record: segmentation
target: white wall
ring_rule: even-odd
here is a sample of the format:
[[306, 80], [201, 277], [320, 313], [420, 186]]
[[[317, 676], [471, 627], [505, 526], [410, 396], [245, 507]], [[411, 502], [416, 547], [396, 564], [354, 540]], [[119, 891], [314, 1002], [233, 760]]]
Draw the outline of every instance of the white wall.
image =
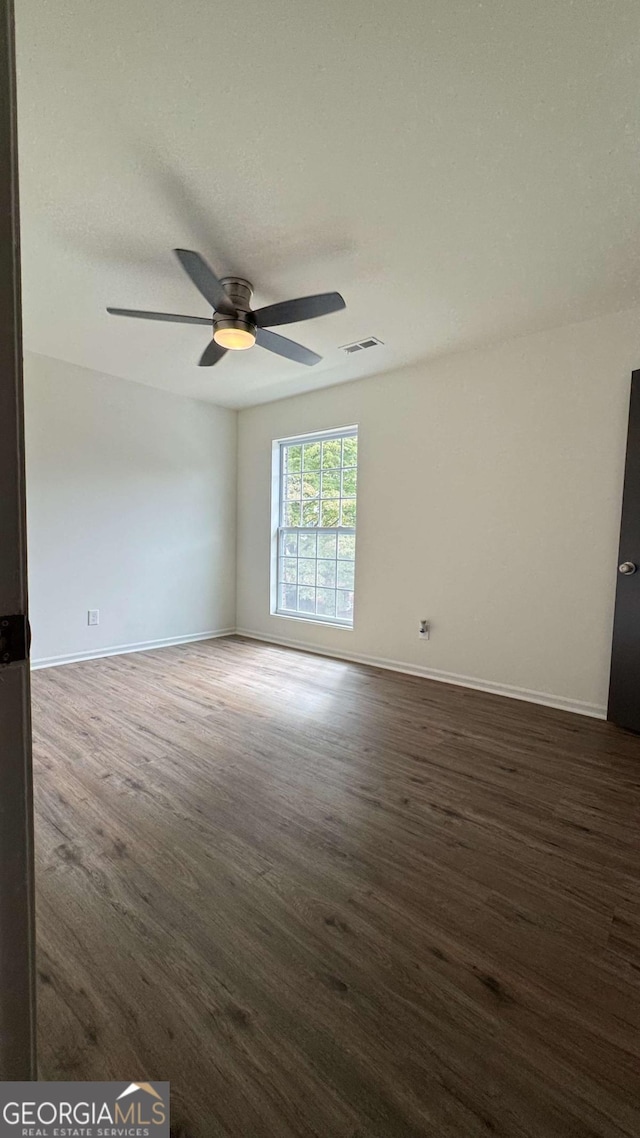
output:
[[[235, 537], [236, 413], [29, 353], [25, 357], [29, 579], [34, 662], [114, 648], [231, 629], [235, 622]], [[87, 609], [100, 609], [100, 626], [87, 626]]]
[[[630, 371], [640, 365], [640, 311], [632, 311], [514, 340], [493, 349], [473, 352], [242, 411], [239, 420], [239, 484], [237, 628], [259, 636], [466, 678], [485, 686], [523, 689], [530, 697], [597, 713], [606, 705]], [[360, 459], [355, 629], [351, 632], [269, 614], [271, 441], [275, 438], [359, 423]], [[432, 640], [422, 643], [416, 634], [420, 617], [432, 620]]]

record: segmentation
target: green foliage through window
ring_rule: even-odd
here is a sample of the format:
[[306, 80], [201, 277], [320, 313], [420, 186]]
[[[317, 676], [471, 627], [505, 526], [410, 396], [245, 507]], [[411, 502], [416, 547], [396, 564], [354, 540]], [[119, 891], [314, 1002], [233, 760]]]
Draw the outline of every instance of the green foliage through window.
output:
[[348, 625], [353, 624], [355, 576], [355, 542], [358, 440], [355, 434], [324, 438], [314, 438], [280, 446], [281, 477], [280, 524], [278, 548], [277, 611]]

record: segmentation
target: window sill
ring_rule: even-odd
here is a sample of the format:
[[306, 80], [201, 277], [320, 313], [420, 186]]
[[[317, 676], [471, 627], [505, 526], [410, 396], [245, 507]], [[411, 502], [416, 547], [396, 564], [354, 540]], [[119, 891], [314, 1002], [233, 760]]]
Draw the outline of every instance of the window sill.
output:
[[289, 620], [301, 623], [307, 623], [311, 625], [319, 625], [323, 627], [342, 630], [352, 632], [354, 628], [353, 624], [348, 624], [312, 616], [306, 616], [290, 613], [284, 613], [276, 611], [271, 611], [270, 616], [278, 619]]

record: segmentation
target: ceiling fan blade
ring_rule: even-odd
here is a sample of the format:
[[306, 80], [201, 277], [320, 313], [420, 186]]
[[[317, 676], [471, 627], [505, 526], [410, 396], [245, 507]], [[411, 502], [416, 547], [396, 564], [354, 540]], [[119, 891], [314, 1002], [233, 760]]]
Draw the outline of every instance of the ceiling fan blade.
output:
[[176, 322], [211, 326], [212, 322], [211, 318], [196, 317], [148, 311], [123, 309], [112, 307], [107, 307], [107, 312], [116, 315], [137, 318], [159, 321]]
[[226, 354], [227, 349], [218, 344], [212, 339], [201, 356], [198, 366], [212, 366], [218, 362]]
[[333, 292], [299, 298], [267, 306], [257, 310], [254, 314], [259, 327], [268, 327], [303, 321], [344, 309], [346, 304], [342, 296], [338, 292]]
[[258, 328], [256, 334], [256, 341], [261, 347], [301, 364], [312, 366], [321, 361], [322, 357], [309, 349], [287, 338], [263, 328]]
[[174, 249], [176, 254], [182, 266], [195, 286], [209, 303], [213, 309], [226, 315], [236, 315], [236, 310], [222, 284], [213, 271], [198, 253], [182, 249]]

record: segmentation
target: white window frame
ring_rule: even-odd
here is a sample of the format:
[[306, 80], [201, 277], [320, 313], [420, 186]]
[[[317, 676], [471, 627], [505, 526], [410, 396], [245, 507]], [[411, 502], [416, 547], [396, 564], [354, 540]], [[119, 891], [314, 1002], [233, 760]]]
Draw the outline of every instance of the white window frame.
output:
[[[350, 631], [354, 628], [355, 614], [355, 576], [354, 581], [354, 610], [352, 618], [333, 617], [329, 615], [293, 611], [279, 608], [279, 572], [282, 544], [288, 533], [305, 534], [352, 534], [355, 538], [357, 526], [323, 527], [319, 525], [284, 526], [284, 510], [286, 501], [284, 481], [285, 477], [283, 455], [286, 447], [353, 437], [358, 437], [358, 425], [275, 439], [273, 445], [272, 484], [272, 563], [271, 586], [271, 615], [281, 618], [321, 624]], [[355, 574], [356, 549], [353, 561]], [[356, 504], [358, 498], [356, 489]]]

